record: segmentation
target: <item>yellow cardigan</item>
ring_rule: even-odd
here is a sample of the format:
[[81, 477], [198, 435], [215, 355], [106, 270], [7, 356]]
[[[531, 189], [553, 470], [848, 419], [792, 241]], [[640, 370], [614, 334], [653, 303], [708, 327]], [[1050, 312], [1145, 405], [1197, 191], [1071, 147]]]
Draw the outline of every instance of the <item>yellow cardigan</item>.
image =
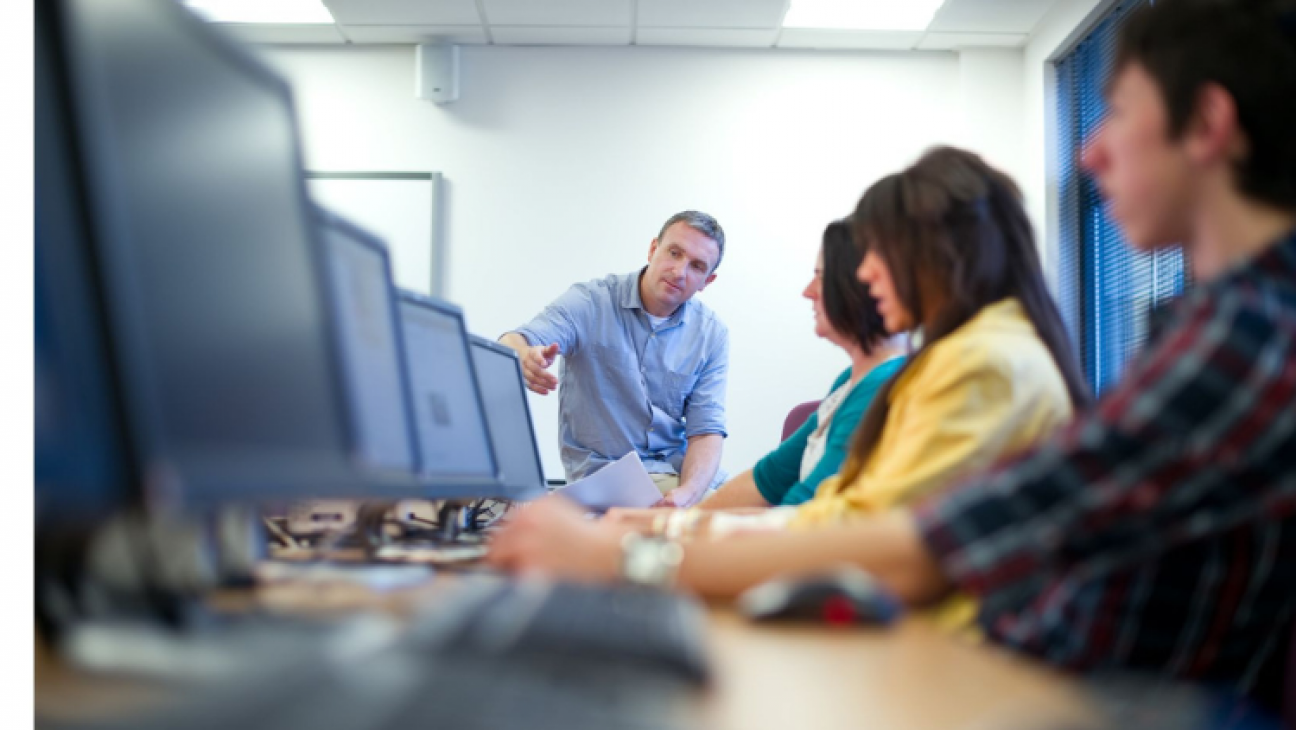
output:
[[[1007, 299], [984, 308], [977, 316], [930, 348], [901, 375], [889, 394], [890, 409], [878, 444], [853, 483], [843, 484], [840, 475], [822, 481], [813, 499], [801, 506], [791, 523], [792, 529], [808, 529], [911, 504], [944, 488], [1010, 454], [1025, 449], [1071, 419], [1072, 407], [1066, 385], [1051, 355], [1016, 299]], [[966, 594], [956, 594], [925, 612], [940, 628], [972, 638], [980, 638], [974, 624], [978, 604]]]
[[790, 526], [794, 529], [830, 524], [912, 503], [1033, 444], [1072, 418], [1072, 408], [1066, 385], [1049, 352], [1017, 300], [1009, 298], [984, 308], [979, 314], [926, 351], [902, 373], [889, 394], [890, 410], [879, 441], [856, 480], [844, 485], [840, 476], [829, 478], [820, 485], [814, 498], [800, 507]]

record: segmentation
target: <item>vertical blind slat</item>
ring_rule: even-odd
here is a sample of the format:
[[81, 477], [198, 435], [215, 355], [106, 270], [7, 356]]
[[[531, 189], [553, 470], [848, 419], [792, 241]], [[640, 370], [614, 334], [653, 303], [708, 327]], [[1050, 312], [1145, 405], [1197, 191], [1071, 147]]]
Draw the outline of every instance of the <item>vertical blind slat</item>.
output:
[[1127, 361], [1146, 343], [1149, 315], [1154, 306], [1181, 294], [1187, 282], [1182, 251], [1176, 249], [1149, 254], [1132, 251], [1104, 206], [1095, 183], [1080, 167], [1083, 144], [1098, 129], [1107, 115], [1103, 91], [1112, 68], [1119, 30], [1131, 11], [1147, 0], [1127, 0], [1117, 5], [1073, 51], [1056, 63], [1059, 178], [1059, 298], [1063, 315], [1075, 343], [1091, 387], [1099, 394], [1118, 379]]

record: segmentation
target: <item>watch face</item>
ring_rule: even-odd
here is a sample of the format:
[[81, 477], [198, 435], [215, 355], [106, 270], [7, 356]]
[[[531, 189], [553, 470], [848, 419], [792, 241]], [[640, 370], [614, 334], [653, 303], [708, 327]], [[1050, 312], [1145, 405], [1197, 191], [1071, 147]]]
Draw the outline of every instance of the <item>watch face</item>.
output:
[[631, 581], [639, 583], [653, 583], [658, 572], [658, 562], [655, 548], [646, 541], [640, 541], [629, 549], [626, 562], [626, 568], [627, 576]]
[[662, 586], [672, 581], [683, 556], [683, 551], [680, 544], [649, 539], [637, 539], [627, 544], [625, 551], [625, 559], [624, 566], [625, 576], [629, 581], [643, 585]]

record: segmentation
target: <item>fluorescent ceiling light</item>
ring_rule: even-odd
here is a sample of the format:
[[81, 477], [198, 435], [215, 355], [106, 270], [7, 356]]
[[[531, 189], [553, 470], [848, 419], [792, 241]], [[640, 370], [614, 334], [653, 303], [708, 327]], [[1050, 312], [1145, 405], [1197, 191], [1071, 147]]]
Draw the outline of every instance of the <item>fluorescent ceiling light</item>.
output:
[[217, 22], [289, 24], [334, 24], [334, 19], [321, 0], [184, 0], [184, 4], [208, 21]]
[[793, 0], [782, 24], [786, 28], [887, 31], [916, 31], [926, 29], [945, 0]]

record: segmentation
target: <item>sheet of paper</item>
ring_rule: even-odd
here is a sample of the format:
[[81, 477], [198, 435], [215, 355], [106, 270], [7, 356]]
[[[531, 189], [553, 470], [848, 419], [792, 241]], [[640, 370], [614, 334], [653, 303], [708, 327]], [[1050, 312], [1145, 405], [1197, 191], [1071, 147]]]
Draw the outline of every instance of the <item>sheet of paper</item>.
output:
[[596, 510], [603, 510], [613, 507], [623, 507], [640, 508], [649, 507], [661, 499], [662, 495], [644, 467], [636, 452], [632, 452], [586, 478], [573, 482], [557, 492], [583, 505]]

